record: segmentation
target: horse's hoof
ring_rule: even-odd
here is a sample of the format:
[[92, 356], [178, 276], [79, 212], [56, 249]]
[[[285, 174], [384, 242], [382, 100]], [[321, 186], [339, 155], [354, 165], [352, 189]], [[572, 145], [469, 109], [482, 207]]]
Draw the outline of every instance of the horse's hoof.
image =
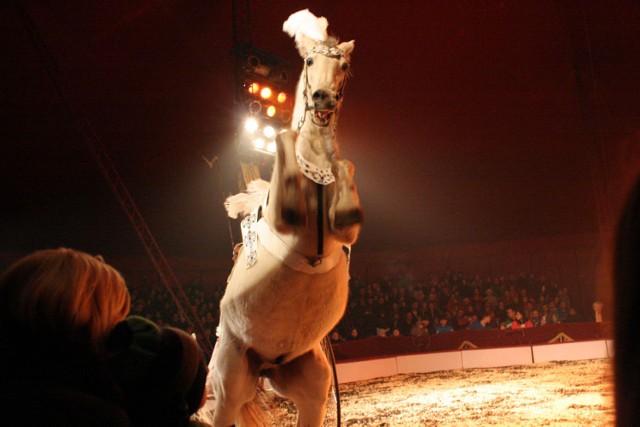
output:
[[362, 223], [364, 220], [364, 215], [362, 209], [354, 209], [344, 212], [336, 212], [334, 222], [334, 226], [337, 228], [342, 228]]

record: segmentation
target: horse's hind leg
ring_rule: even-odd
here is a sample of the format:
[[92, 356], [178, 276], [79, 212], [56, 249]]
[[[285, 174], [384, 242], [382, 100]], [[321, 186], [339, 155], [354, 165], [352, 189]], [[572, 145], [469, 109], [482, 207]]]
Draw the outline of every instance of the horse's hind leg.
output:
[[312, 427], [321, 426], [325, 417], [326, 406], [331, 380], [331, 373], [329, 365], [323, 353], [319, 343], [313, 350], [268, 373], [274, 390], [283, 396], [293, 400], [298, 410], [297, 427]]
[[241, 413], [246, 405], [254, 401], [258, 378], [257, 367], [253, 365], [247, 355], [246, 349], [242, 347], [239, 341], [223, 333], [217, 346], [215, 365], [215, 375], [213, 383], [216, 401], [213, 422], [213, 427], [228, 427], [234, 425], [241, 417]]

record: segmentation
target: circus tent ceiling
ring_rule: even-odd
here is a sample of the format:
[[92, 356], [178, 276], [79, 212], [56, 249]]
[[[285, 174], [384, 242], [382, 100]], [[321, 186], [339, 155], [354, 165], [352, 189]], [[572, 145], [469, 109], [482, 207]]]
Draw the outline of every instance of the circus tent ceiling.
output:
[[[254, 45], [288, 60], [296, 76], [302, 65], [291, 39], [281, 31], [282, 22], [293, 12], [305, 7], [329, 20], [329, 30], [344, 40], [356, 39], [352, 77], [348, 83], [338, 131], [343, 156], [353, 161], [366, 218], [358, 248], [363, 251], [522, 239], [565, 234], [597, 232], [603, 216], [611, 221], [625, 185], [640, 163], [640, 72], [640, 5], [633, 1], [463, 1], [435, 2], [337, 1], [251, 1], [251, 33]], [[171, 256], [227, 257], [230, 243], [221, 195], [237, 191], [238, 163], [232, 138], [240, 120], [233, 105], [232, 40], [232, 2], [203, 0], [186, 2], [154, 0], [99, 2], [17, 0], [0, 6], [2, 27], [0, 158], [0, 251], [24, 251], [62, 245], [113, 255], [143, 253], [142, 245], [92, 159], [76, 125], [81, 118], [68, 114], [68, 102], [78, 105], [107, 152], [163, 250]], [[32, 39], [40, 37], [64, 80], [67, 99], [63, 100]], [[208, 167], [202, 157], [220, 159], [221, 175]]]

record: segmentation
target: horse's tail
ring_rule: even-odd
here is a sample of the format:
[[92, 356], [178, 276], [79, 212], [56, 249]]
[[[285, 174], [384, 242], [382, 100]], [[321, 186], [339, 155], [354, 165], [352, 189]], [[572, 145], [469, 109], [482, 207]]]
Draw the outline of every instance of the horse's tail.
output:
[[226, 199], [224, 204], [227, 211], [228, 216], [232, 218], [236, 218], [240, 215], [246, 215], [250, 213], [264, 202], [268, 193], [269, 186], [269, 182], [260, 179], [256, 179], [248, 184], [246, 192], [241, 193], [231, 196]]

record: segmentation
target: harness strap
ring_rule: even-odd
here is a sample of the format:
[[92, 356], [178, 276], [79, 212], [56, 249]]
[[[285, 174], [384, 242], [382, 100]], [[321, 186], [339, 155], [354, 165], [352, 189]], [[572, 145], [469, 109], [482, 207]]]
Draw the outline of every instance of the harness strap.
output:
[[320, 184], [316, 184], [317, 196], [317, 256], [322, 258], [324, 251], [324, 226], [323, 222], [324, 214], [324, 202], [323, 191], [324, 187]]
[[301, 254], [292, 251], [286, 243], [282, 241], [266, 222], [263, 217], [257, 224], [257, 232], [260, 243], [269, 253], [289, 267], [296, 271], [308, 274], [319, 274], [328, 272], [334, 268], [347, 257], [345, 252], [339, 249], [335, 250], [326, 256], [311, 259]]

